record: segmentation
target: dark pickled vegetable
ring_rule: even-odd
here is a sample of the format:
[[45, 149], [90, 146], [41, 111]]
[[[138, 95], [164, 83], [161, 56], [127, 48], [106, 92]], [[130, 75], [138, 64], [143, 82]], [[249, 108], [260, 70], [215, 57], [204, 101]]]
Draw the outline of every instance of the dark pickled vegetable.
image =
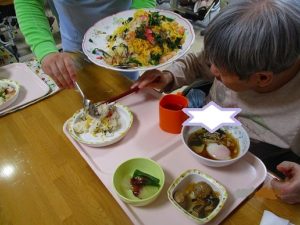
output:
[[160, 180], [157, 178], [149, 174], [143, 172], [139, 170], [135, 170], [133, 175], [130, 181], [132, 187], [132, 191], [135, 196], [138, 197], [143, 187], [148, 185], [151, 186], [155, 186], [159, 187], [160, 186], [159, 184]]

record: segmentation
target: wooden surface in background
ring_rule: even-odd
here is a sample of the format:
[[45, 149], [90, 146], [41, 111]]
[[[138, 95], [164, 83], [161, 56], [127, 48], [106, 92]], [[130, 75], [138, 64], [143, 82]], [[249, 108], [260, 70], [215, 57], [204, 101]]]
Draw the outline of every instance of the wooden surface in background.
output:
[[[100, 224], [129, 225], [131, 222], [108, 191], [64, 134], [62, 128], [64, 123], [76, 111], [82, 107], [80, 94], [72, 90], [64, 90], [55, 95], [22, 110], [15, 112], [0, 119], [0, 225], [93, 225]], [[247, 200], [222, 223], [228, 225], [250, 225], [259, 224], [264, 209], [272, 211], [282, 217], [289, 219], [295, 224], [300, 224], [300, 205], [287, 205], [278, 200], [269, 200], [263, 195], [258, 194]], [[87, 82], [85, 88], [97, 90], [97, 97], [104, 99], [119, 94], [129, 88], [130, 82], [118, 75], [100, 71], [97, 77], [97, 82]], [[99, 71], [99, 68], [87, 67], [85, 71], [90, 75], [95, 70]]]

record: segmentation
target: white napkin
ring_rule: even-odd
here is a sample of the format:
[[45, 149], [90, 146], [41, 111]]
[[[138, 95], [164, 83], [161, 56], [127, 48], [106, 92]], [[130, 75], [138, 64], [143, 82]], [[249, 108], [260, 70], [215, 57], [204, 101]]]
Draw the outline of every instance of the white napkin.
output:
[[265, 209], [261, 220], [260, 225], [294, 225], [288, 221], [290, 220], [288, 220], [284, 219], [280, 217], [279, 217], [271, 212], [266, 210]]

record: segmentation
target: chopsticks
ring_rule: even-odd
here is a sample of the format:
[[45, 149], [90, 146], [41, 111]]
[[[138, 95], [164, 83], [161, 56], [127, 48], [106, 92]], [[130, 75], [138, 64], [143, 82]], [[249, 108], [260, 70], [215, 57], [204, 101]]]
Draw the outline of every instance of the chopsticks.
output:
[[140, 89], [137, 87], [134, 88], [129, 90], [121, 94], [111, 98], [103, 102], [101, 102], [101, 104], [106, 103], [110, 103], [122, 98], [134, 92], [136, 92]]

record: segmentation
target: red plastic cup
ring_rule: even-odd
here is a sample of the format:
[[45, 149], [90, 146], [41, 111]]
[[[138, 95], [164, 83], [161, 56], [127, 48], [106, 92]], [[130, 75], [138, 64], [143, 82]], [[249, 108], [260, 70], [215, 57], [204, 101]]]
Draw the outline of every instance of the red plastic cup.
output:
[[164, 95], [161, 99], [159, 103], [159, 125], [162, 130], [168, 132], [168, 133], [179, 134], [181, 131], [183, 122], [189, 117], [182, 111], [183, 108], [187, 108], [188, 106], [188, 99], [185, 97], [181, 95], [177, 94], [167, 94], [169, 95]]

